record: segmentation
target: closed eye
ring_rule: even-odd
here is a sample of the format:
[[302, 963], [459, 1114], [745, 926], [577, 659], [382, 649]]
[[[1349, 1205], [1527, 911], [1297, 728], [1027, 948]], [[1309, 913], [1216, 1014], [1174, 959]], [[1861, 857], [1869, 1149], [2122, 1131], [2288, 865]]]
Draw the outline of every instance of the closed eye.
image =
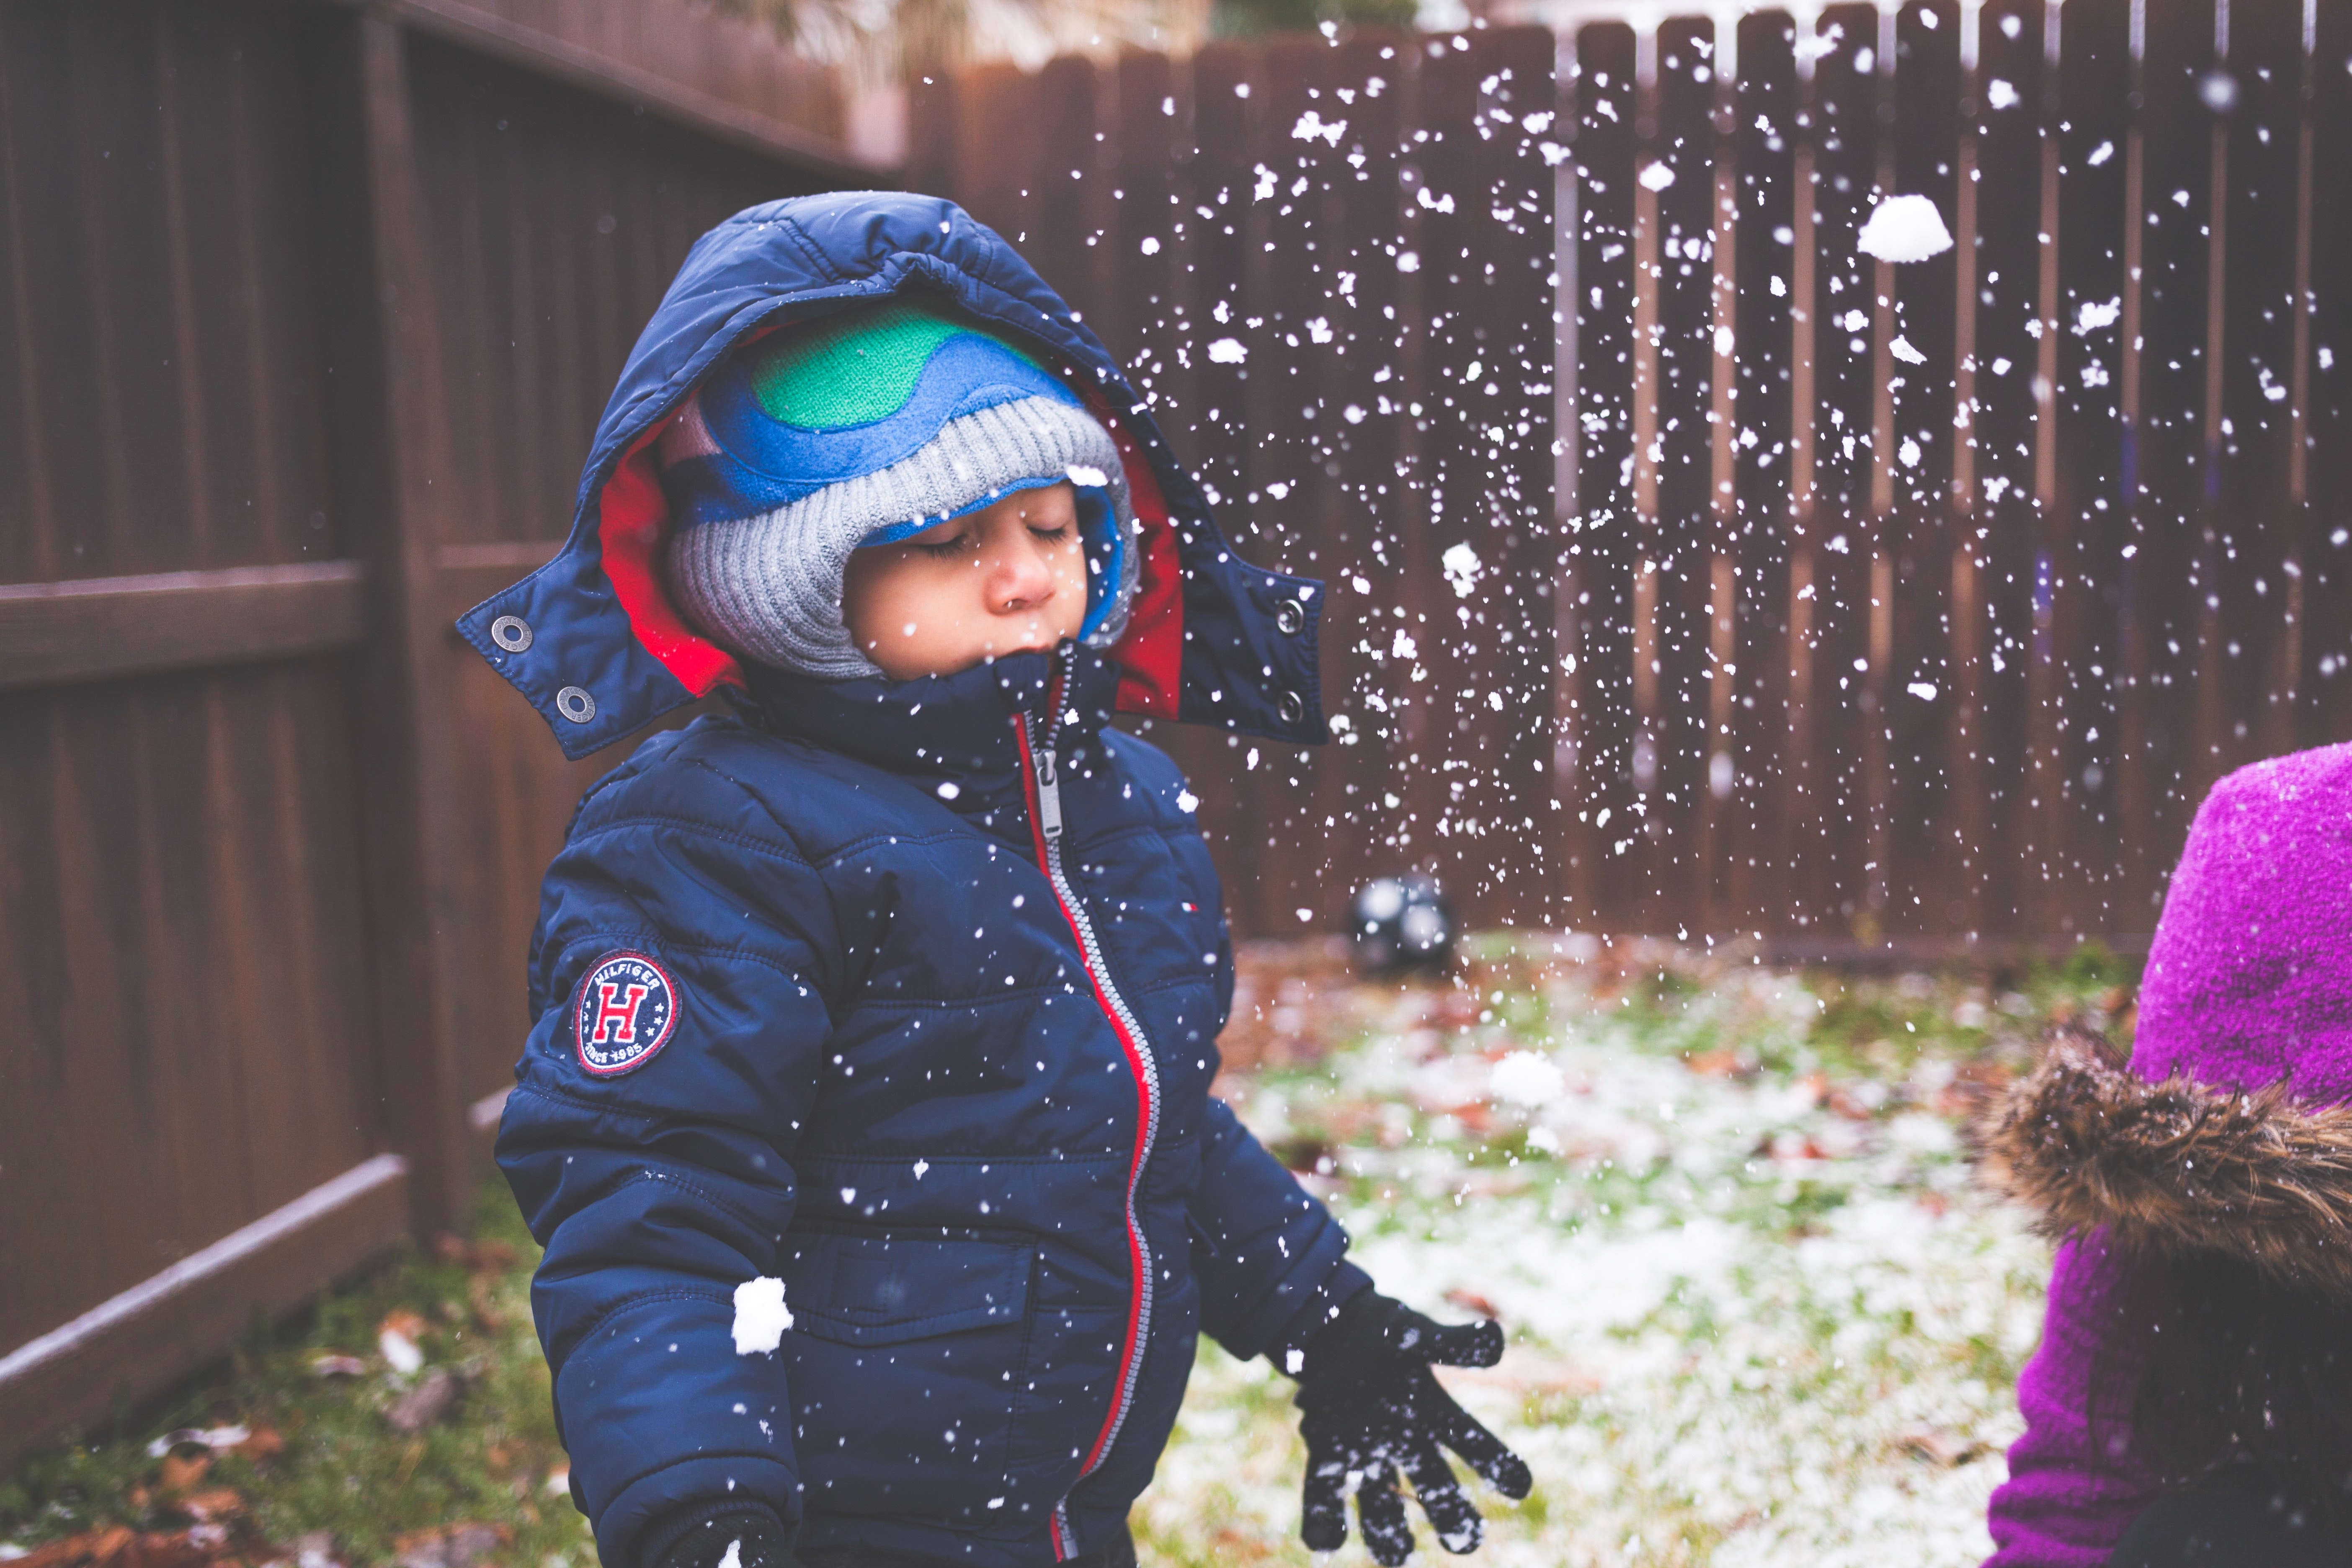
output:
[[1066, 522], [1051, 528], [1030, 525], [1029, 530], [1033, 536], [1046, 542], [1059, 542], [1069, 537], [1072, 532], [1072, 525]]
[[931, 542], [919, 538], [913, 542], [914, 547], [930, 556], [943, 558], [963, 553], [978, 545], [978, 538], [974, 531], [965, 527], [945, 540]]

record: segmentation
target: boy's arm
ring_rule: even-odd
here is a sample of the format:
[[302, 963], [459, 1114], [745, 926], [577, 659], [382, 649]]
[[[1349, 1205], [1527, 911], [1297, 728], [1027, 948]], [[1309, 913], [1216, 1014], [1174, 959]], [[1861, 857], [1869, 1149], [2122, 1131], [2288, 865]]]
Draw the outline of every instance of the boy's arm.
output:
[[571, 1454], [572, 1484], [608, 1568], [652, 1568], [679, 1537], [718, 1514], [793, 1536], [800, 1513], [789, 1402], [780, 1353], [738, 1333], [737, 1286], [773, 1275], [796, 1196], [791, 1157], [814, 1093], [829, 1024], [821, 992], [835, 952], [825, 891], [814, 871], [773, 832], [666, 798], [662, 816], [583, 821], [548, 874], [532, 984], [541, 1005], [502, 1120], [497, 1157], [545, 1255], [532, 1287], [535, 1316], [552, 1374], [558, 1428]]

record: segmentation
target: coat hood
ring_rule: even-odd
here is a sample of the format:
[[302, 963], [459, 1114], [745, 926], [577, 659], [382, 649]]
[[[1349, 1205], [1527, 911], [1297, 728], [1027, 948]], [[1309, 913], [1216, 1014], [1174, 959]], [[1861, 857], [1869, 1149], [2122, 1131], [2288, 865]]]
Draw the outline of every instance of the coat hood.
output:
[[541, 712], [568, 758], [580, 758], [719, 688], [745, 685], [736, 658], [693, 629], [672, 605], [660, 566], [670, 524], [652, 446], [666, 419], [730, 351], [758, 333], [906, 290], [929, 289], [983, 322], [1037, 348], [1067, 378], [1118, 441], [1139, 530], [1139, 575], [1126, 633], [1108, 654], [1118, 671], [1117, 710], [1310, 744], [1328, 739], [1319, 697], [1317, 643], [1322, 585], [1244, 563], [1222, 539], [1200, 487], [1177, 461], [1143, 402], [1100, 342], [1002, 237], [946, 200], [901, 193], [850, 192], [773, 202], [739, 213], [699, 238], [635, 346], [598, 426], [565, 544], [548, 564], [468, 611], [457, 624], [467, 642]]
[[2137, 1075], [2104, 1037], [2071, 1029], [2056, 1034], [2038, 1068], [1988, 1110], [1976, 1128], [1982, 1173], [1998, 1191], [2039, 1211], [2039, 1228], [2054, 1238], [2074, 1238], [2099, 1229], [2126, 1249], [2160, 1253], [2220, 1252], [2255, 1265], [2283, 1282], [2315, 1288], [2352, 1303], [2352, 1106], [2298, 1102], [2284, 1079], [2255, 1090], [2219, 1089], [2178, 1072], [2154, 1082]]

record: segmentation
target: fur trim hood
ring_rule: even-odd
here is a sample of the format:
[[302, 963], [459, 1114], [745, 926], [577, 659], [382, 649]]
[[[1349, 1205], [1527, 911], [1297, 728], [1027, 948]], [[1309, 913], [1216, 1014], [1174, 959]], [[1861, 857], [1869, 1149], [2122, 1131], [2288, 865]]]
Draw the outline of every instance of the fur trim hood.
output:
[[2039, 1229], [2056, 1239], [2103, 1227], [2121, 1247], [2163, 1253], [2216, 1251], [2251, 1262], [2285, 1283], [2305, 1286], [2352, 1303], [2352, 1106], [2298, 1104], [2284, 1079], [2257, 1090], [2231, 1093], [2176, 1072], [2154, 1084], [2136, 1075], [2104, 1037], [2081, 1030], [2056, 1033], [2038, 1068], [1987, 1109], [1976, 1126], [1981, 1173], [1995, 1189], [2039, 1212]]

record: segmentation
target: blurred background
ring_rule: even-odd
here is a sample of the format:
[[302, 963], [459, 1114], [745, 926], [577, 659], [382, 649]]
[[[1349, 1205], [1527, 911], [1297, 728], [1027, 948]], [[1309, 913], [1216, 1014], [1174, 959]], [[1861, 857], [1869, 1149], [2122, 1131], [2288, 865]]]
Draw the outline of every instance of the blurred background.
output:
[[[2043, 1019], [2092, 1014], [2120, 1027], [2172, 858], [2204, 788], [2242, 761], [2352, 736], [2345, 309], [2352, 218], [2324, 178], [2352, 157], [2352, 10], [2288, 0], [1913, 0], [1802, 9], [1559, 0], [0, 0], [0, 942], [12, 981], [0, 1046], [0, 1558], [475, 1563], [558, 1528], [518, 1283], [530, 1256], [482, 1180], [524, 1019], [520, 968], [542, 871], [581, 789], [626, 747], [573, 765], [450, 627], [457, 613], [545, 561], [568, 529], [589, 434], [627, 349], [695, 236], [740, 207], [798, 192], [906, 186], [950, 195], [1012, 238], [1124, 361], [1246, 553], [1326, 581], [1323, 750], [1153, 730], [1191, 773], [1248, 956], [1227, 1089], [1374, 1234], [1401, 1188], [1435, 1237], [1473, 1192], [1526, 1207], [1545, 1276], [1473, 1279], [1506, 1246], [1417, 1259], [1433, 1292], [1537, 1302], [1641, 1236], [1727, 1225], [1769, 1257], [1922, 1226], [1933, 1247], [1878, 1306], [1972, 1272], [1997, 1282], [1966, 1321], [1887, 1315], [1877, 1357], [1846, 1353], [1836, 1310], [1752, 1365], [1715, 1360], [1758, 1275], [1724, 1262], [1708, 1314], [1664, 1263], [1600, 1320], [1519, 1321], [1546, 1372], [1482, 1395], [1577, 1459], [1581, 1512], [1515, 1514], [1526, 1561], [1772, 1561], [1759, 1530], [1817, 1565], [1846, 1549], [1732, 1485], [1675, 1488], [1622, 1444], [1584, 1338], [1655, 1330], [1700, 1382], [1767, 1412], [1727, 1453], [1785, 1453], [1807, 1361], [1856, 1415], [1925, 1402], [1838, 1459], [1843, 1493], [1917, 1501], [1918, 1560], [1966, 1561], [2041, 1260], [1958, 1180], [1956, 1084], [1997, 1080]], [[1350, 943], [1352, 900], [1378, 877], [1442, 888], [1449, 941], [1401, 977]], [[1152, 1514], [1162, 1556], [1281, 1559], [1276, 1489]], [[1198, 1454], [1244, 1430], [1283, 1454], [1274, 1392], [1211, 1358]], [[322, 1457], [425, 1512], [367, 1522], [303, 1489]], [[1725, 1152], [1743, 1207], [1702, 1212], [1695, 1173]], [[1665, 1065], [1640, 1103], [1589, 1099]], [[291, 1419], [351, 1435], [302, 1454]]]

